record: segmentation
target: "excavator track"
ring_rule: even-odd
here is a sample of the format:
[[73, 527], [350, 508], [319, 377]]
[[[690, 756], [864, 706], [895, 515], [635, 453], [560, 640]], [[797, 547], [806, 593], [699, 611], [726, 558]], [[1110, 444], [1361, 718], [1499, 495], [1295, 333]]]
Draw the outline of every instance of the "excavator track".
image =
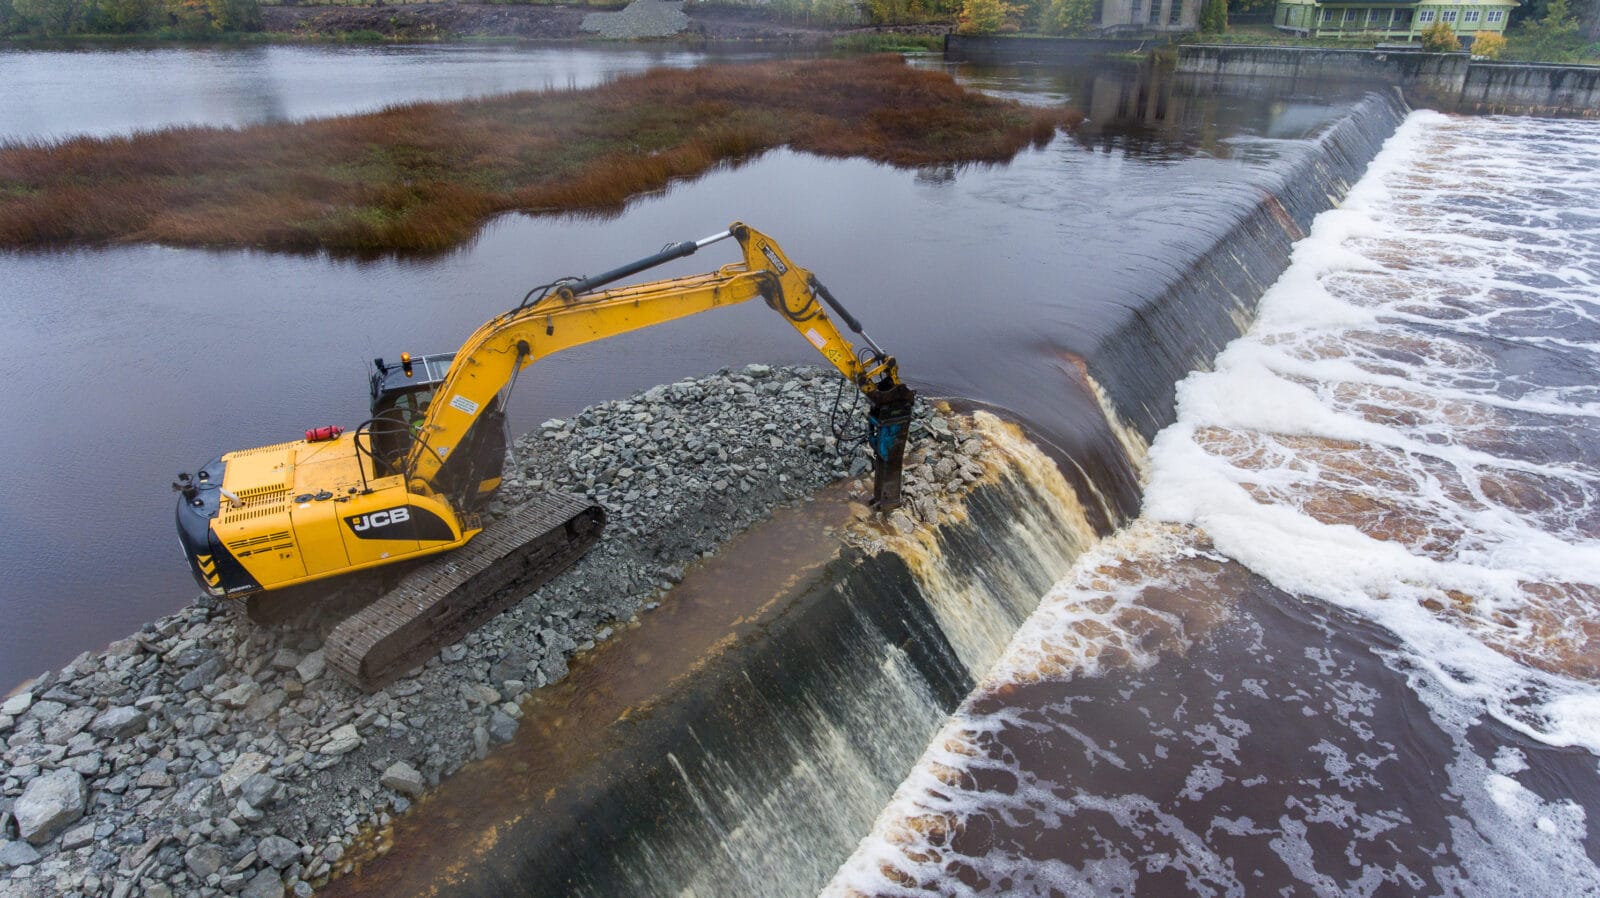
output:
[[369, 692], [383, 687], [522, 598], [576, 561], [597, 541], [605, 522], [604, 510], [582, 498], [559, 492], [545, 492], [529, 499], [516, 510], [484, 530], [467, 545], [409, 572], [393, 589], [334, 627], [325, 645], [327, 663], [349, 682]]

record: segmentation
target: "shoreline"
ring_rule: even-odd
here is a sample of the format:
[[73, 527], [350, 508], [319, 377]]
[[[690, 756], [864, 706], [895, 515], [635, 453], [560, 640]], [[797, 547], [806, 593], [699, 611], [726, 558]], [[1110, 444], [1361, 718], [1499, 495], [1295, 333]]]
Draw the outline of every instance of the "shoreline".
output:
[[230, 32], [207, 39], [154, 33], [118, 34], [89, 34], [49, 37], [18, 35], [0, 37], [0, 49], [70, 49], [88, 46], [198, 46], [211, 47], [310, 44], [314, 45], [470, 42], [501, 43], [657, 44], [666, 46], [816, 50], [887, 49], [895, 45], [935, 49], [954, 24], [862, 25], [811, 25], [782, 21], [756, 9], [699, 5], [685, 10], [689, 25], [684, 31], [664, 37], [610, 38], [580, 29], [586, 15], [620, 11], [627, 3], [604, 6], [521, 5], [430, 2], [389, 5], [347, 6], [262, 6], [264, 28], [257, 32]]
[[[830, 412], [839, 378], [816, 369], [756, 366], [662, 386], [599, 405], [521, 437], [495, 506], [503, 513], [530, 491], [549, 487], [587, 493], [606, 506], [612, 518], [601, 543], [572, 567], [512, 609], [442, 651], [417, 671], [374, 695], [364, 695], [329, 675], [322, 661], [318, 630], [256, 630], [218, 602], [202, 601], [44, 675], [6, 699], [0, 716], [0, 896], [242, 894], [250, 898], [303, 896], [351, 868], [365, 834], [376, 833], [451, 773], [515, 736], [523, 701], [567, 675], [568, 659], [635, 624], [663, 601], [686, 568], [779, 507], [861, 475], [867, 467], [859, 446], [843, 455], [829, 430]], [[883, 525], [906, 534], [951, 512], [951, 498], [977, 480], [979, 451], [962, 418], [921, 403], [908, 454], [907, 505], [853, 540], [868, 551], [883, 547], [869, 531]]]

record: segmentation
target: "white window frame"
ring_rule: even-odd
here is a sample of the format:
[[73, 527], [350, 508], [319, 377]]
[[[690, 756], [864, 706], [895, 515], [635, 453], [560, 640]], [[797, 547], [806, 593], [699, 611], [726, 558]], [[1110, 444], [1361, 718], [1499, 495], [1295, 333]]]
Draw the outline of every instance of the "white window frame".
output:
[[1321, 8], [1320, 13], [1319, 24], [1329, 24], [1332, 22], [1333, 10], [1326, 8]]
[[1369, 11], [1367, 22], [1369, 27], [1381, 25], [1385, 27], [1389, 24], [1387, 18], [1382, 15], [1385, 13], [1392, 15], [1392, 10], [1387, 10], [1374, 8]]
[[1491, 24], [1496, 24], [1502, 22], [1505, 16], [1505, 10], [1490, 10], [1488, 13], [1487, 22]]
[[1462, 21], [1466, 24], [1477, 24], [1480, 20], [1480, 10], [1466, 10]]
[[1452, 9], [1443, 11], [1441, 18], [1444, 22], [1452, 25], [1457, 21], [1458, 15], [1457, 11]]
[[1430, 9], [1425, 9], [1418, 12], [1417, 20], [1418, 24], [1429, 24], [1434, 21], [1435, 11]]

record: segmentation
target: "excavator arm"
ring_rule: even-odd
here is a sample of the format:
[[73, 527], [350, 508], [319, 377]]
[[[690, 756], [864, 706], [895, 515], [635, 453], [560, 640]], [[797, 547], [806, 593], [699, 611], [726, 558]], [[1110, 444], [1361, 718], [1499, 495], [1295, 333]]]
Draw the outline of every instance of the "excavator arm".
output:
[[[885, 353], [810, 272], [793, 264], [771, 238], [739, 222], [727, 230], [702, 240], [677, 244], [653, 255], [597, 276], [555, 283], [536, 299], [532, 291], [521, 305], [485, 323], [462, 345], [416, 432], [403, 468], [415, 490], [439, 492], [439, 476], [452, 451], [463, 443], [474, 424], [523, 368], [563, 349], [760, 297], [866, 396], [875, 485], [873, 505], [884, 512], [901, 503], [900, 469], [915, 393], [899, 379], [896, 360]], [[740, 244], [745, 260], [709, 273], [611, 289], [600, 288], [730, 237]], [[859, 353], [823, 309], [824, 303], [869, 345]]]
[[[793, 264], [770, 238], [737, 222], [726, 231], [700, 241], [683, 243], [595, 277], [556, 282], [480, 327], [453, 356], [403, 357], [399, 372], [377, 360], [372, 382], [374, 417], [349, 434], [325, 426], [299, 440], [224, 454], [176, 482], [178, 532], [197, 581], [212, 595], [245, 597], [252, 619], [271, 621], [327, 600], [319, 581], [406, 561], [413, 565], [389, 590], [333, 627], [324, 646], [329, 666], [362, 688], [378, 689], [568, 567], [597, 541], [605, 522], [605, 509], [583, 498], [547, 490], [525, 498], [505, 517], [486, 526], [472, 508], [498, 484], [503, 395], [524, 367], [565, 348], [760, 297], [866, 396], [875, 481], [874, 504], [882, 512], [900, 505], [900, 467], [915, 393], [899, 379], [897, 365], [809, 272]], [[705, 274], [608, 289], [608, 285], [730, 237], [739, 242], [744, 260]], [[839, 332], [825, 305], [867, 344], [860, 352]]]

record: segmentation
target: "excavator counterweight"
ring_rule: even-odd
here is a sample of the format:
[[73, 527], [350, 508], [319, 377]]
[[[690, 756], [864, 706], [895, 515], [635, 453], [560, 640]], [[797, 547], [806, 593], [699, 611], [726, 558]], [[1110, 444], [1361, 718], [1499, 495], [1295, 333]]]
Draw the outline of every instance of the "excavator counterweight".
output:
[[[771, 238], [738, 222], [722, 233], [682, 243], [593, 277], [560, 280], [528, 292], [519, 305], [487, 321], [455, 351], [389, 363], [377, 358], [370, 378], [371, 417], [352, 430], [321, 427], [294, 441], [228, 453], [176, 481], [178, 530], [195, 578], [209, 594], [252, 601], [252, 617], [276, 617], [326, 591], [313, 586], [352, 573], [416, 561], [390, 590], [334, 627], [327, 640], [327, 659], [338, 672], [366, 690], [380, 688], [572, 564], [597, 540], [605, 520], [603, 509], [579, 497], [551, 492], [526, 502], [506, 518], [486, 526], [477, 512], [498, 487], [505, 451], [505, 396], [523, 368], [563, 349], [760, 297], [866, 397], [876, 510], [887, 511], [900, 505], [900, 469], [916, 394], [899, 379], [897, 364], [809, 271], [795, 266]], [[703, 274], [615, 287], [619, 281], [731, 237], [742, 247], [743, 261]], [[832, 322], [824, 304], [867, 344], [859, 353]]]

